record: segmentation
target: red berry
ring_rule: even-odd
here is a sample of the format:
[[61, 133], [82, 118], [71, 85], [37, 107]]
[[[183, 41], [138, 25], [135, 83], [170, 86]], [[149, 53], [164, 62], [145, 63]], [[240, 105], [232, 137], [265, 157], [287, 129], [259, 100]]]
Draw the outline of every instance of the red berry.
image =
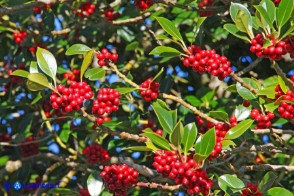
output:
[[91, 145], [86, 147], [83, 151], [83, 153], [86, 157], [89, 164], [95, 164], [97, 163], [102, 164], [110, 158], [110, 157], [107, 151], [100, 146], [101, 145], [95, 144], [91, 144]]
[[115, 165], [105, 166], [103, 170], [100, 174], [101, 177], [104, 181], [106, 188], [110, 190], [109, 191], [110, 193], [114, 193], [114, 195], [119, 195], [126, 196], [127, 194], [126, 192], [128, 188], [132, 187], [134, 185], [138, 182], [138, 178], [139, 174], [137, 171], [125, 164], [121, 165]]
[[149, 78], [143, 82], [140, 86], [139, 92], [140, 90], [140, 94], [144, 100], [148, 102], [155, 99], [159, 96], [159, 87], [160, 87], [158, 82], [156, 82], [152, 81], [152, 78]]

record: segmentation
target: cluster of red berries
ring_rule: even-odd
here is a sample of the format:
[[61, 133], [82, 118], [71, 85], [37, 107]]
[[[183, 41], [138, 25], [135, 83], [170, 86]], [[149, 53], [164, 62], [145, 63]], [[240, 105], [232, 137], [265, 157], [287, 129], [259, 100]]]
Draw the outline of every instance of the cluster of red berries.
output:
[[43, 11], [42, 10], [46, 9], [50, 9], [51, 7], [51, 5], [50, 4], [46, 4], [41, 7], [34, 7], [33, 10], [35, 14], [39, 14]]
[[21, 44], [26, 37], [27, 37], [27, 33], [25, 31], [21, 31], [17, 33], [14, 33], [13, 36], [14, 40], [17, 44]]
[[73, 11], [75, 15], [76, 14], [79, 17], [81, 18], [86, 17], [93, 14], [96, 6], [90, 2], [82, 2], [80, 5], [78, 10], [75, 10]]
[[39, 153], [38, 142], [34, 140], [35, 139], [31, 136], [28, 137], [24, 140], [21, 142], [20, 148], [22, 157], [28, 157]]
[[88, 190], [88, 188], [83, 188], [79, 190], [79, 196], [91, 196]]
[[156, 99], [159, 95], [159, 88], [160, 86], [158, 82], [156, 82], [152, 81], [152, 78], [149, 78], [143, 82], [140, 86], [139, 93], [140, 91], [140, 94], [145, 101], [150, 102], [152, 100]]
[[135, 0], [134, 3], [134, 4], [139, 10], [144, 11], [153, 5], [154, 1], [152, 0]]
[[265, 48], [263, 48], [263, 45], [265, 41], [265, 37], [261, 34], [257, 34], [251, 41], [250, 51], [256, 55], [258, 57], [264, 56], [265, 58], [269, 58], [275, 60], [280, 60], [283, 54], [284, 56], [287, 52], [285, 48], [287, 42], [283, 41], [276, 42], [275, 38], [271, 35], [269, 35], [265, 36], [269, 39], [270, 39], [271, 45]]
[[255, 184], [248, 182], [246, 184], [246, 188], [242, 190], [240, 196], [262, 196], [262, 193], [258, 190], [258, 186]]
[[213, 150], [207, 159], [210, 161], [211, 161], [218, 157], [222, 150], [222, 144], [221, 142], [230, 128], [232, 128], [227, 124], [219, 123], [215, 125], [216, 140], [216, 144]]
[[237, 124], [237, 118], [235, 116], [231, 116], [229, 119], [231, 126], [232, 127], [236, 126]]
[[208, 121], [206, 121], [199, 116], [197, 116], [195, 117], [197, 124], [198, 128], [200, 133], [204, 133], [211, 128], [215, 126], [214, 124]]
[[195, 45], [191, 45], [193, 46], [188, 47], [187, 55], [188, 57], [183, 60], [184, 67], [185, 66], [192, 66], [194, 72], [204, 73], [206, 71], [211, 74], [218, 77], [220, 81], [221, 80], [222, 80], [226, 77], [232, 72], [232, 67], [231, 69], [230, 62], [227, 58], [216, 53], [215, 50], [203, 50]]
[[285, 41], [286, 43], [285, 48], [288, 53], [289, 53], [291, 58], [294, 59], [294, 36], [289, 36]]
[[70, 72], [67, 72], [63, 74], [63, 77], [64, 79], [67, 78], [67, 84], [70, 84], [75, 81], [75, 82], [79, 82], [80, 80], [80, 76], [79, 78], [80, 74], [80, 70], [76, 69], [74, 69]]
[[[280, 104], [278, 108], [278, 111], [281, 117], [288, 119], [294, 119], [294, 109], [293, 104], [286, 102], [289, 101], [294, 102], [294, 93], [290, 90], [287, 91], [286, 94], [283, 92], [279, 84], [275, 87], [275, 98], [278, 99], [282, 96], [283, 96], [282, 101], [281, 99]], [[294, 76], [291, 76], [290, 80], [292, 81], [293, 87], [294, 85]]]
[[253, 109], [252, 110], [250, 116], [258, 123], [255, 128], [256, 129], [262, 129], [269, 128], [271, 125], [271, 120], [276, 116], [271, 112], [267, 112], [264, 116], [261, 112], [261, 111], [255, 108]]
[[107, 151], [98, 144], [92, 144], [83, 149], [83, 153], [86, 157], [89, 164], [102, 164], [110, 158], [110, 157]]
[[167, 177], [169, 176], [172, 169], [171, 165], [178, 160], [178, 158], [177, 151], [158, 151], [155, 153], [154, 160], [153, 164], [152, 164], [157, 171], [157, 172], [161, 173], [163, 177]]
[[282, 1], [280, 0], [273, 0], [273, 2], [277, 5]]
[[109, 9], [105, 11], [104, 12], [105, 20], [108, 21], [112, 21], [118, 18], [120, 15], [118, 12], [114, 12], [114, 9], [112, 8], [110, 9]]
[[[199, 7], [203, 9], [209, 7], [213, 6], [214, 0], [203, 0], [198, 3]], [[208, 17], [213, 15], [213, 12], [211, 11], [201, 11], [203, 10], [199, 11], [199, 15], [202, 17]]]
[[101, 125], [105, 120], [102, 115], [107, 114], [107, 115], [119, 109], [118, 106], [120, 102], [120, 92], [114, 89], [108, 88], [102, 88], [98, 91], [97, 100], [96, 98], [93, 102], [92, 110], [92, 114], [97, 114], [98, 116], [96, 122]]
[[[43, 108], [46, 118], [50, 118], [55, 116], [56, 117], [61, 117], [66, 115], [67, 114], [60, 109], [51, 110], [53, 109], [49, 101], [45, 100], [44, 100], [42, 104]], [[67, 120], [66, 118], [57, 118], [53, 120], [56, 122], [61, 122]]]
[[288, 90], [283, 98], [283, 99], [280, 103], [279, 108], [278, 106], [278, 111], [281, 117], [288, 119], [294, 119], [294, 108], [293, 104], [285, 102], [288, 101], [294, 102], [294, 93], [290, 90]]
[[105, 166], [103, 170], [100, 174], [101, 178], [105, 181], [105, 185], [109, 190], [110, 193], [114, 193], [114, 195], [121, 196], [126, 196], [127, 194], [127, 189], [131, 187], [138, 182], [138, 177], [139, 173], [137, 171], [125, 164], [119, 165], [114, 165], [116, 164], [109, 166]]
[[96, 56], [97, 57], [99, 66], [103, 66], [108, 65], [108, 61], [110, 61], [114, 63], [118, 60], [118, 54], [109, 52], [106, 48], [103, 48], [101, 51], [100, 50]]
[[[210, 189], [213, 184], [212, 180], [209, 179], [205, 171], [201, 169], [198, 169], [199, 165], [195, 161], [192, 156], [180, 155], [183, 157], [179, 157], [177, 151], [168, 151], [160, 150], [155, 153], [153, 165], [156, 170], [161, 173], [163, 177], [169, 177], [176, 180], [174, 181], [178, 184], [182, 184], [183, 188], [186, 189], [189, 194], [201, 193], [205, 195], [208, 195]], [[185, 160], [184, 163], [180, 160]]]
[[59, 109], [59, 108], [64, 112], [70, 112], [73, 110], [77, 111], [78, 110], [79, 110], [84, 100], [87, 100], [94, 96], [90, 86], [85, 82], [72, 82], [69, 87], [70, 88], [66, 88], [64, 85], [60, 85], [57, 87], [58, 95], [56, 92], [52, 92], [51, 96], [50, 97], [50, 102], [53, 108], [55, 109]]

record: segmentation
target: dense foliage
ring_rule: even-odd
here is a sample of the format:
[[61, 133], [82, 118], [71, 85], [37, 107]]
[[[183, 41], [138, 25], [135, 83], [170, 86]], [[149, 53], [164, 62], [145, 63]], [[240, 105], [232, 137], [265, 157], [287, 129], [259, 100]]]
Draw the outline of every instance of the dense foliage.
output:
[[[0, 38], [1, 42], [0, 85], [0, 195], [78, 195], [82, 196], [109, 195], [248, 195], [291, 196], [294, 189], [294, 137], [294, 41], [293, 0], [264, 0], [238, 1], [216, 0], [181, 0], [177, 1], [157, 0], [111, 1], [61, 0], [1, 0], [0, 5]], [[16, 186], [18, 181], [22, 187], [19, 191]]]

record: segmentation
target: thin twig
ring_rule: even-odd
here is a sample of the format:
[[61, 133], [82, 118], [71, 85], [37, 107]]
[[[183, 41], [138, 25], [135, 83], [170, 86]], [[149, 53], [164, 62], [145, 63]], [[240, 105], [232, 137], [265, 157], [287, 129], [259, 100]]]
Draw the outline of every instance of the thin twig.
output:
[[290, 82], [286, 76], [286, 75], [283, 71], [275, 61], [272, 61], [272, 65], [276, 72], [283, 80], [293, 93], [294, 91], [294, 87], [292, 83], [293, 82]]
[[220, 122], [215, 119], [210, 117], [207, 114], [203, 113], [195, 107], [186, 102], [182, 99], [178, 97], [171, 95], [163, 93], [162, 96], [163, 98], [168, 99], [175, 101], [179, 103], [185, 107], [189, 109], [194, 112], [194, 114], [198, 115], [202, 118], [207, 120], [208, 121], [214, 123], [212, 124], [216, 124]]
[[[274, 129], [273, 127], [272, 131], [275, 133], [280, 134], [287, 134], [294, 135], [294, 131], [292, 130], [275, 129]], [[271, 130], [269, 129], [252, 129], [251, 131], [255, 134], [266, 134], [271, 133]]]
[[148, 17], [152, 14], [151, 12], [147, 12], [145, 13], [140, 16], [138, 16], [136, 17], [123, 20], [120, 20], [112, 21], [110, 22], [114, 25], [119, 25], [132, 24], [137, 23], [143, 20]]
[[231, 149], [225, 150], [222, 152], [225, 154], [234, 154], [245, 153], [254, 152], [271, 153], [277, 153], [292, 154], [293, 156], [294, 152], [289, 152], [288, 149], [282, 148], [283, 147], [278, 147], [270, 145], [251, 145], [253, 146], [245, 147], [239, 147]]
[[262, 57], [260, 58], [258, 58], [256, 59], [245, 68], [239, 72], [235, 74], [238, 76], [239, 76], [239, 77], [248, 72], [258, 65], [263, 59]]
[[[42, 181], [41, 183], [47, 182], [49, 178], [49, 174], [55, 170], [56, 169], [64, 163], [61, 162], [57, 162], [55, 163], [46, 169], [46, 170], [42, 177]], [[36, 196], [40, 194], [41, 187], [39, 187], [35, 192], [33, 196]]]
[[274, 171], [272, 170], [277, 171], [294, 171], [294, 166], [282, 165], [275, 165], [265, 164], [262, 164], [258, 165], [251, 165], [243, 166], [240, 168], [240, 172], [251, 171]]
[[[215, 124], [220, 123], [217, 120], [210, 117], [204, 113], [203, 113], [195, 107], [186, 102], [182, 99], [178, 97], [171, 95], [163, 93], [162, 96], [163, 98], [172, 100], [177, 102], [181, 104], [192, 111], [196, 114], [205, 119]], [[140, 88], [141, 87], [129, 79], [122, 73], [118, 70], [115, 64], [111, 63], [110, 64], [110, 65], [113, 71], [115, 71], [116, 74], [126, 82], [132, 86], [136, 88]]]
[[131, 80], [129, 79], [122, 73], [118, 70], [115, 64], [111, 63], [109, 64], [113, 71], [121, 78], [126, 82], [135, 88], [140, 88], [140, 86], [135, 83]]
[[[65, 145], [59, 137], [58, 135], [54, 134], [56, 141], [61, 147], [69, 151], [71, 154], [75, 155], [78, 153], [75, 150]], [[49, 120], [47, 120], [47, 118], [43, 109], [40, 109], [40, 111], [43, 121], [45, 121], [45, 124], [49, 131], [53, 134], [53, 130], [51, 124]]]
[[257, 92], [257, 89], [255, 89], [246, 83], [245, 82], [245, 81], [236, 74], [233, 72], [229, 75], [232, 77], [244, 87], [248, 89], [250, 91], [255, 94], [257, 94], [258, 90]]
[[146, 187], [154, 189], [159, 189], [173, 191], [177, 190], [182, 186], [180, 185], [166, 185], [154, 183], [144, 182], [139, 182], [135, 185], [142, 187]]

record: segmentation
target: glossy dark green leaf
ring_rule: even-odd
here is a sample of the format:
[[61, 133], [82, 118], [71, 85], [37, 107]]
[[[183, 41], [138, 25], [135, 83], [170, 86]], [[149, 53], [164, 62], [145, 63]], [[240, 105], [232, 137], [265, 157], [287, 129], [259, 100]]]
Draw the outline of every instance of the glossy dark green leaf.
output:
[[105, 77], [105, 70], [103, 68], [97, 67], [96, 68], [92, 68], [87, 70], [84, 75], [85, 77], [86, 78], [87, 78], [92, 81], [95, 81], [100, 79], [104, 77]]
[[139, 42], [135, 41], [131, 43], [126, 46], [125, 50], [128, 51], [132, 51], [138, 48], [139, 44]]
[[32, 105], [38, 102], [42, 99], [42, 96], [40, 92], [39, 91], [37, 95], [31, 103], [31, 105]]
[[238, 122], [241, 121], [242, 121], [249, 117], [251, 112], [251, 109], [249, 107], [245, 107], [242, 105], [238, 105], [234, 111], [234, 114], [233, 114], [236, 118]]
[[226, 30], [233, 35], [243, 40], [250, 42], [250, 40], [247, 35], [246, 33], [239, 31], [237, 27], [235, 26], [237, 25], [231, 24], [225, 24], [224, 27], [225, 31]]
[[265, 193], [267, 190], [271, 188], [278, 176], [272, 171], [270, 171], [266, 173], [262, 179], [258, 186], [258, 190], [259, 189], [261, 193]]
[[164, 34], [160, 34], [156, 36], [156, 39], [159, 40], [165, 40], [163, 39], [171, 40], [169, 37]]
[[236, 85], [237, 84], [234, 84], [229, 86], [224, 90], [227, 91], [235, 93], [237, 92]]
[[137, 151], [153, 151], [153, 149], [149, 148], [146, 146], [132, 146], [130, 147], [122, 148], [122, 150], [126, 150]]
[[122, 94], [126, 94], [131, 92], [135, 90], [136, 90], [136, 88], [126, 87], [122, 87], [120, 88], [119, 88], [114, 89], [118, 91]]
[[196, 35], [197, 35], [199, 31], [201, 26], [206, 19], [208, 17], [200, 17], [197, 19], [196, 30], [194, 33]]
[[229, 118], [228, 114], [226, 112], [220, 111], [210, 111], [208, 114], [209, 116], [218, 120], [225, 121], [227, 121]]
[[181, 121], [179, 121], [175, 126], [169, 138], [171, 143], [176, 147], [179, 147], [180, 146], [183, 135], [184, 129], [183, 125]]
[[80, 78], [82, 82], [82, 78], [85, 72], [91, 63], [93, 58], [93, 55], [95, 51], [93, 50], [91, 50], [87, 52], [82, 63], [81, 69], [80, 72]]
[[9, 156], [7, 155], [3, 155], [5, 156], [1, 156], [0, 159], [0, 165], [1, 167], [4, 166], [9, 159]]
[[67, 143], [71, 132], [69, 124], [65, 123], [62, 127], [62, 129], [59, 136], [62, 141], [66, 143]]
[[162, 28], [170, 35], [180, 41], [183, 42], [183, 39], [180, 33], [180, 32], [171, 21], [163, 17], [156, 17], [156, 19], [159, 23]]
[[282, 0], [279, 4], [277, 11], [277, 20], [279, 28], [282, 28], [285, 23], [286, 25], [286, 23], [291, 17], [293, 10], [294, 5], [293, 0]]
[[87, 46], [83, 44], [75, 44], [73, 45], [69, 48], [67, 50], [65, 54], [68, 55], [84, 54], [85, 54], [91, 50], [92, 49]]
[[142, 133], [141, 135], [146, 137], [150, 139], [150, 140], [157, 148], [166, 150], [170, 150], [170, 146], [168, 141], [164, 138], [155, 133], [151, 133], [147, 132], [149, 133]]
[[[256, 98], [256, 96], [250, 91], [246, 88], [244, 87], [238, 82], [236, 85], [237, 91], [240, 96], [244, 99], [247, 100], [251, 100]], [[259, 89], [259, 85], [257, 84], [255, 80], [248, 78], [243, 78], [243, 80], [245, 83], [258, 90]]]
[[286, 84], [282, 78], [283, 77], [278, 76], [278, 85], [279, 83], [281, 90], [282, 88], [283, 93], [285, 93], [286, 95], [286, 93], [289, 89], [289, 88]]
[[46, 77], [46, 76], [41, 73], [33, 73], [28, 75], [28, 79], [27, 84], [29, 89], [33, 91], [35, 91], [42, 90], [46, 88], [50, 88], [51, 89], [50, 83], [49, 83], [47, 78]]
[[198, 98], [192, 95], [189, 95], [185, 97], [185, 100], [189, 101], [188, 102], [194, 106], [196, 106], [196, 107], [201, 105], [202, 103]]
[[249, 19], [247, 15], [241, 10], [239, 10], [235, 21], [236, 26], [238, 30], [245, 33], [250, 34], [250, 33], [252, 30], [252, 25], [250, 28], [249, 23]]
[[176, 49], [171, 47], [163, 46], [158, 46], [152, 50], [149, 54], [152, 55], [156, 55], [162, 57], [173, 57], [181, 55], [182, 53]]
[[243, 121], [242, 121], [237, 124], [237, 125], [233, 127], [226, 133], [225, 138], [226, 139], [235, 139], [239, 137], [248, 129], [249, 129], [252, 124], [253, 124], [254, 120], [248, 119]]
[[56, 60], [53, 54], [47, 50], [39, 47], [37, 49], [36, 55], [38, 64], [41, 70], [47, 75], [51, 78], [53, 79], [55, 85], [56, 81], [57, 65], [57, 64]]
[[89, 176], [87, 180], [87, 187], [89, 192], [91, 196], [99, 196], [100, 194], [103, 190], [103, 184], [104, 184], [102, 179], [97, 171], [93, 171], [95, 172], [92, 172]]
[[14, 71], [9, 75], [20, 76], [21, 77], [28, 78], [28, 76], [30, 73], [24, 70], [21, 70], [19, 69]]
[[222, 140], [221, 142], [222, 146], [222, 150], [223, 148], [224, 150], [230, 148], [230, 146], [236, 147], [235, 146], [237, 145], [231, 140]]
[[221, 189], [226, 193], [230, 192], [230, 190], [228, 189], [241, 190], [245, 187], [245, 184], [238, 178], [234, 176], [229, 174], [226, 174], [219, 177], [218, 178], [218, 184]]
[[266, 98], [274, 99], [275, 97], [275, 86], [271, 86], [267, 87], [258, 91], [257, 95], [262, 95], [268, 97]]
[[251, 37], [253, 36], [252, 27], [252, 17], [248, 9], [243, 5], [239, 3], [235, 3], [231, 2], [230, 10], [230, 14], [232, 18], [232, 19], [235, 23], [238, 30], [239, 28], [239, 31], [245, 32]]
[[268, 111], [273, 112], [280, 106], [277, 104], [274, 103], [276, 102], [272, 102], [270, 103], [264, 104], [264, 106], [267, 112]]
[[260, 4], [264, 9], [267, 13], [271, 13], [269, 14], [268, 15], [272, 24], [273, 24], [276, 19], [276, 7], [272, 0], [262, 0]]
[[197, 134], [197, 127], [195, 123], [190, 123], [184, 126], [184, 131], [181, 143], [182, 143], [183, 147], [183, 150], [186, 155], [193, 146], [196, 140]]
[[214, 148], [216, 143], [216, 138], [215, 129], [214, 127], [210, 129], [205, 133], [206, 134], [200, 136], [197, 140], [195, 146], [195, 153], [196, 153], [203, 156], [203, 157], [207, 158], [210, 154]]
[[270, 15], [274, 16], [274, 14], [270, 13], [266, 10], [265, 9], [263, 6], [259, 5], [254, 7], [256, 8], [256, 9], [260, 14], [260, 15], [264, 20], [266, 23], [266, 24], [270, 26], [270, 28], [275, 29], [273, 25], [272, 17], [268, 16]]
[[292, 193], [286, 189], [281, 187], [276, 187], [272, 188], [268, 190], [266, 195], [269, 196], [293, 196], [293, 193]]
[[32, 73], [38, 73], [39, 72], [38, 69], [38, 65], [36, 61], [32, 61], [30, 64], [29, 72]]
[[169, 134], [171, 134], [173, 130], [175, 124], [173, 116], [169, 111], [165, 109], [156, 102], [153, 102], [152, 105], [152, 107], [158, 119], [160, 124], [164, 131], [165, 131]]

